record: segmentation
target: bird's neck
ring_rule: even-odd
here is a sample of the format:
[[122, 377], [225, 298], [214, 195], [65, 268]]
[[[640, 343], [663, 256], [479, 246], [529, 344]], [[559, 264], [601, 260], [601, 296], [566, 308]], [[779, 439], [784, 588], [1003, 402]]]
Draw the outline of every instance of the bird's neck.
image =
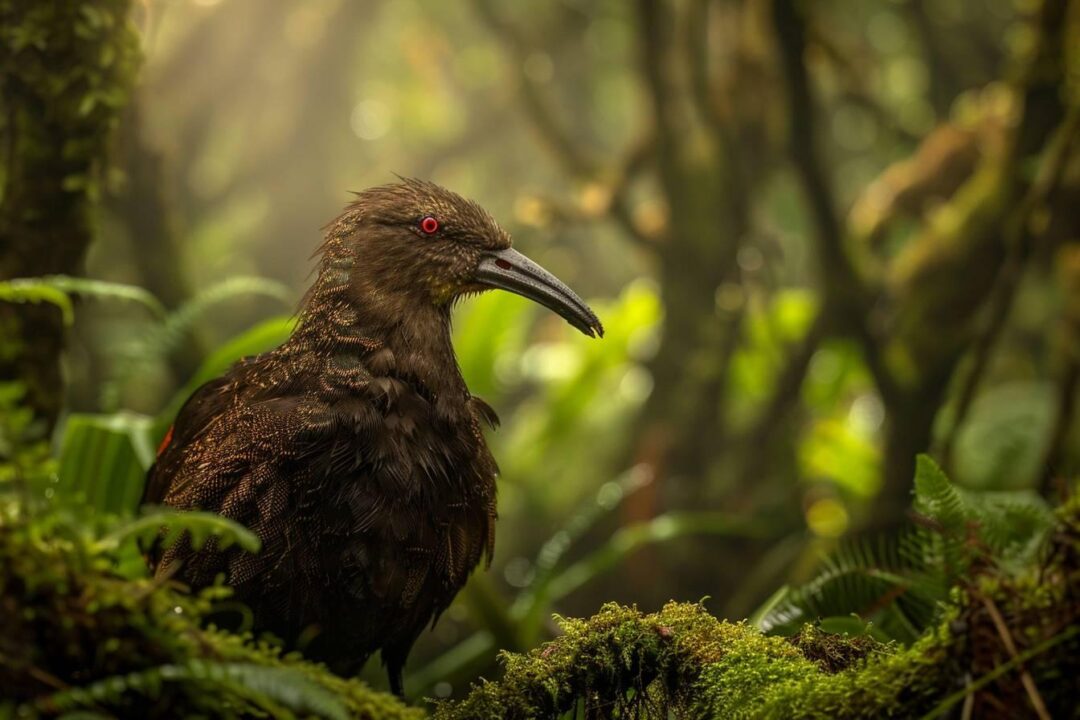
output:
[[340, 258], [326, 257], [316, 281], [304, 302], [297, 329], [287, 344], [289, 351], [333, 356], [339, 361], [353, 356], [360, 365], [380, 350], [389, 350], [391, 354], [381, 353], [380, 358], [393, 358], [388, 367], [379, 370], [417, 386], [420, 390], [437, 398], [441, 404], [465, 402], [469, 396], [451, 344], [450, 307], [436, 305], [408, 295], [391, 293], [380, 289], [376, 278], [366, 278]]

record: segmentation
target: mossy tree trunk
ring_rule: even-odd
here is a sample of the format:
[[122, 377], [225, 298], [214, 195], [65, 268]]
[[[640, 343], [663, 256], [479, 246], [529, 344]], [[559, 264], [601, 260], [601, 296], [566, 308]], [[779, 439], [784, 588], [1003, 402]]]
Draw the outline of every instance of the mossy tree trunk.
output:
[[[37, 0], [0, 0], [0, 87], [3, 158], [0, 173], [0, 280], [33, 275], [78, 274], [93, 235], [92, 207], [99, 194], [99, 181], [111, 128], [126, 101], [139, 56], [137, 35], [129, 22], [130, 0], [88, 0], [65, 2], [41, 2]], [[64, 330], [59, 312], [48, 306], [0, 306], [0, 323], [4, 338], [0, 351], [0, 379], [19, 379], [26, 384], [28, 405], [47, 429], [56, 423], [63, 397], [60, 357], [64, 343]]]
[[1031, 195], [1042, 190], [1025, 178], [1023, 169], [1039, 162], [1052, 162], [1051, 141], [1066, 116], [1063, 95], [1068, 0], [1045, 0], [1033, 14], [1031, 47], [1014, 61], [1015, 71], [1011, 84], [1018, 118], [998, 151], [989, 151], [935, 219], [927, 218], [918, 234], [876, 279], [863, 276], [852, 259], [846, 239], [853, 231], [838, 220], [831, 184], [813, 147], [816, 134], [814, 101], [804, 58], [808, 20], [790, 1], [773, 2], [774, 21], [788, 89], [789, 147], [815, 225], [816, 245], [826, 307], [839, 322], [834, 331], [858, 339], [886, 409], [882, 492], [876, 497], [872, 521], [877, 526], [896, 525], [909, 502], [915, 455], [930, 448], [934, 423], [959, 364], [973, 346], [977, 325], [1001, 277], [1006, 260], [1031, 233], [1031, 216], [1041, 203]]

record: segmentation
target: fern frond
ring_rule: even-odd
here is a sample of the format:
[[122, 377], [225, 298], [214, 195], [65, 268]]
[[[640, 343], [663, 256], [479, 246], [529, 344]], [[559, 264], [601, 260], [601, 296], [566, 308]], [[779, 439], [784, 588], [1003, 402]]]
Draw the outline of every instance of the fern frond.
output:
[[1054, 524], [1054, 514], [1043, 498], [1031, 491], [996, 491], [998, 492], [965, 493], [965, 501], [976, 524], [980, 538], [1002, 561], [1023, 563], [1031, 560], [1033, 555], [1042, 544], [1047, 534]]
[[277, 281], [258, 277], [240, 276], [226, 279], [201, 291], [168, 316], [165, 325], [165, 331], [171, 335], [186, 333], [199, 318], [221, 303], [243, 296], [261, 296], [277, 300], [284, 306], [288, 306], [292, 296], [288, 287]]
[[161, 541], [167, 547], [186, 533], [195, 549], [201, 548], [210, 538], [215, 538], [219, 548], [225, 548], [235, 544], [247, 552], [257, 553], [261, 547], [258, 537], [243, 525], [215, 513], [196, 511], [182, 511], [159, 508], [150, 511], [140, 517], [121, 524], [96, 541], [95, 549], [102, 552], [113, 550], [129, 539], [140, 541], [151, 541], [158, 537], [163, 528], [167, 529]]
[[960, 536], [965, 535], [968, 512], [962, 497], [934, 460], [927, 455], [922, 454], [917, 457], [915, 481], [915, 510], [940, 524], [944, 532]]
[[890, 537], [851, 540], [844, 543], [824, 559], [820, 573], [806, 585], [789, 590], [780, 602], [774, 601], [772, 609], [763, 612], [758, 624], [765, 632], [794, 629], [808, 621], [853, 615], [875, 623], [878, 634], [892, 639], [911, 640], [933, 620], [936, 601], [944, 597], [945, 589], [938, 590], [936, 583], [929, 583], [924, 576], [922, 565], [903, 549], [911, 540], [903, 536], [899, 539]]
[[154, 697], [160, 695], [164, 685], [181, 683], [207, 684], [248, 703], [255, 709], [280, 717], [287, 713], [303, 716], [314, 716], [331, 720], [348, 720], [347, 708], [333, 693], [291, 668], [256, 665], [252, 663], [235, 663], [192, 660], [184, 664], [167, 664], [137, 672], [105, 678], [83, 686], [61, 691], [37, 702], [39, 709], [55, 712], [122, 704], [126, 696], [137, 695]]
[[573, 544], [602, 518], [606, 517], [618, 507], [626, 497], [650, 482], [648, 474], [631, 470], [616, 480], [605, 484], [599, 488], [595, 497], [589, 499], [569, 521], [543, 544], [536, 558], [535, 567], [536, 573], [529, 589], [544, 585], [558, 563]]
[[128, 284], [62, 275], [52, 275], [39, 278], [37, 280], [66, 294], [96, 299], [132, 302], [142, 306], [159, 319], [164, 319], [167, 313], [166, 309], [156, 297], [144, 288]]
[[287, 306], [292, 295], [287, 287], [279, 282], [265, 278], [241, 276], [227, 279], [201, 291], [166, 317], [163, 323], [145, 336], [131, 351], [135, 359], [166, 355], [176, 349], [199, 320], [216, 306], [239, 297], [253, 295], [271, 298]]
[[15, 279], [7, 281], [0, 282], [0, 302], [19, 303], [49, 303], [59, 308], [65, 325], [71, 325], [74, 318], [73, 306], [69, 297], [61, 290], [38, 279]]

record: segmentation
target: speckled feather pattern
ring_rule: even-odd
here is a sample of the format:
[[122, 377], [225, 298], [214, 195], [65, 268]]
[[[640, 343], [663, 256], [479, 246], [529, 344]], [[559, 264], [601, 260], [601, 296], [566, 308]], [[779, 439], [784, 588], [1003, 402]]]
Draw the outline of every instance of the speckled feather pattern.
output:
[[[453, 299], [472, 290], [467, 284], [482, 249], [509, 246], [509, 238], [479, 206], [426, 182], [406, 181], [362, 193], [326, 231], [318, 277], [304, 302], [297, 330], [285, 344], [266, 354], [244, 360], [194, 393], [177, 417], [172, 437], [149, 474], [145, 502], [218, 512], [251, 528], [262, 541], [262, 551], [255, 555], [211, 544], [196, 552], [183, 540], [153, 559], [156, 571], [198, 587], [212, 583], [219, 573], [253, 611], [258, 625], [292, 642], [308, 637], [307, 653], [340, 671], [353, 672], [377, 649], [394, 677], [419, 633], [447, 607], [474, 568], [494, 551], [496, 465], [485, 443], [481, 425], [498, 423], [492, 408], [469, 394], [451, 349], [449, 313]], [[427, 212], [439, 217], [445, 234], [427, 239], [406, 229]]]

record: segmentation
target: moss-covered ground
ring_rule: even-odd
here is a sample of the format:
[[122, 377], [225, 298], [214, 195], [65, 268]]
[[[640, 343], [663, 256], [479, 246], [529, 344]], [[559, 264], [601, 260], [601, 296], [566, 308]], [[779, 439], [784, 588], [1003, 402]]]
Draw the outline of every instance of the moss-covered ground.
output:
[[[609, 603], [588, 620], [561, 619], [562, 635], [528, 654], [505, 654], [502, 678], [479, 683], [464, 700], [436, 704], [432, 714], [442, 720], [502, 718], [554, 718], [568, 712], [599, 718], [855, 718], [949, 716], [965, 707], [982, 717], [1077, 717], [1076, 680], [1080, 672], [1080, 514], [1075, 503], [1059, 512], [1060, 521], [1039, 567], [1009, 572], [987, 563], [956, 589], [940, 623], [909, 647], [823, 632], [809, 625], [792, 638], [766, 636], [750, 625], [717, 620], [701, 604], [671, 603], [655, 614]], [[51, 717], [79, 709], [105, 717], [303, 717], [422, 718], [428, 713], [266, 644], [204, 627], [203, 619], [221, 589], [193, 597], [171, 584], [114, 575], [114, 559], [74, 524], [52, 514], [31, 516], [9, 504], [0, 515], [0, 716]]]

